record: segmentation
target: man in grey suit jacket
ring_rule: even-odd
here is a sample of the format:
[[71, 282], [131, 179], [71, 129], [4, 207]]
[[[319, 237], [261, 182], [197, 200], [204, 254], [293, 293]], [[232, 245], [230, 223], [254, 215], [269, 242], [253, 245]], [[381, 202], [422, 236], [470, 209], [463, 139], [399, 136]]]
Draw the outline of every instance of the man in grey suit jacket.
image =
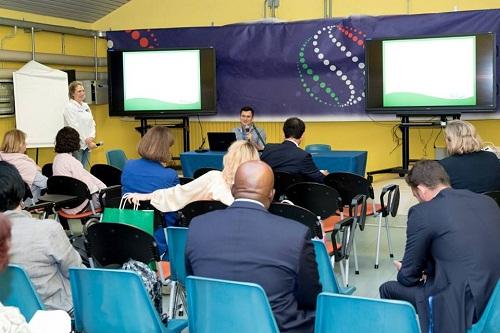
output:
[[259, 161], [250, 161], [241, 165], [237, 170], [232, 191], [235, 201], [229, 208], [202, 215], [192, 220], [189, 230], [186, 252], [188, 274], [221, 279], [256, 283], [262, 286], [268, 297], [275, 317], [281, 332], [313, 332], [315, 315], [316, 298], [321, 289], [317, 267], [309, 229], [298, 222], [273, 215], [267, 211], [274, 195], [273, 184], [273, 173], [269, 166]]
[[423, 333], [428, 331], [428, 327], [432, 324], [434, 332], [465, 332], [473, 323], [478, 321], [500, 276], [500, 248], [497, 243], [500, 238], [500, 210], [494, 200], [484, 195], [465, 190], [457, 190], [450, 188], [449, 178], [442, 166], [437, 161], [418, 161], [409, 173], [407, 179], [414, 196], [421, 202], [410, 209], [408, 219], [407, 240], [403, 262], [394, 262], [398, 270], [397, 280], [384, 283], [380, 288], [381, 298], [405, 300], [413, 304], [416, 308]]

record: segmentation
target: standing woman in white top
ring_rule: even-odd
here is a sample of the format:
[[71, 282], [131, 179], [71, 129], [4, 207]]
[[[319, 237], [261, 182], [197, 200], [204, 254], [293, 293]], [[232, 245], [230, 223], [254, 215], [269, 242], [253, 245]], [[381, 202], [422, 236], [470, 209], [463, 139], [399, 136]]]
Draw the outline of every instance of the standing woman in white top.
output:
[[69, 101], [64, 112], [64, 121], [65, 125], [74, 128], [79, 133], [80, 139], [80, 149], [73, 153], [74, 157], [81, 162], [84, 167], [89, 166], [89, 151], [97, 147], [95, 142], [96, 126], [90, 108], [87, 103], [84, 102], [85, 96], [85, 90], [82, 83], [79, 81], [72, 81], [69, 86]]

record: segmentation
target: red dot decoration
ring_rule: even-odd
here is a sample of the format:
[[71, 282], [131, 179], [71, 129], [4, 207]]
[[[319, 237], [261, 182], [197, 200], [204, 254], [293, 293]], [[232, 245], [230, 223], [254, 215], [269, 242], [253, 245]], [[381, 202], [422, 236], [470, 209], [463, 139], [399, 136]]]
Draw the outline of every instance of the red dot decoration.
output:
[[140, 38], [140, 34], [138, 30], [137, 32], [136, 30], [132, 32], [131, 35], [132, 39], [137, 40]]
[[139, 42], [140, 46], [144, 48], [148, 46], [149, 44], [149, 40], [147, 38], [143, 37], [139, 40]]
[[365, 34], [360, 30], [354, 27], [346, 26], [341, 25], [343, 24], [338, 24], [334, 26], [338, 31], [339, 32], [343, 34], [354, 42], [354, 44], [364, 48], [364, 42], [363, 38], [366, 38], [366, 34]]

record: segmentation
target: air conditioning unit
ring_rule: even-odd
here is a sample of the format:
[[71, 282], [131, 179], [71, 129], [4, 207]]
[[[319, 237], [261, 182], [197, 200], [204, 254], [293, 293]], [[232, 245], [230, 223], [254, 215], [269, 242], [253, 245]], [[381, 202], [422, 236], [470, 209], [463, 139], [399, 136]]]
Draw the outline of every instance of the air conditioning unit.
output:
[[12, 80], [0, 80], [0, 115], [13, 115], [15, 110], [14, 105], [14, 89]]
[[84, 101], [88, 104], [108, 104], [108, 85], [107, 80], [84, 80], [82, 82], [85, 89], [86, 96]]

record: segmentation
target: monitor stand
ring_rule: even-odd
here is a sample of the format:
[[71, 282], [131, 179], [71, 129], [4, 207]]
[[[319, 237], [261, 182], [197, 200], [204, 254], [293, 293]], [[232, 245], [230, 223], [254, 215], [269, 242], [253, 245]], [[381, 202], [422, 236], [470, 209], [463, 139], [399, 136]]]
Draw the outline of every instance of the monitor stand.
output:
[[[408, 173], [409, 167], [409, 163], [415, 160], [410, 160], [409, 155], [409, 131], [411, 127], [445, 127], [446, 125], [448, 115], [440, 115], [440, 121], [410, 121], [410, 115], [396, 115], [401, 118], [399, 128], [402, 133], [402, 165], [400, 166], [367, 172], [367, 179], [371, 182], [373, 182], [373, 175], [380, 174], [397, 174], [401, 177], [403, 177]], [[460, 119], [460, 114], [451, 114], [452, 119]]]

